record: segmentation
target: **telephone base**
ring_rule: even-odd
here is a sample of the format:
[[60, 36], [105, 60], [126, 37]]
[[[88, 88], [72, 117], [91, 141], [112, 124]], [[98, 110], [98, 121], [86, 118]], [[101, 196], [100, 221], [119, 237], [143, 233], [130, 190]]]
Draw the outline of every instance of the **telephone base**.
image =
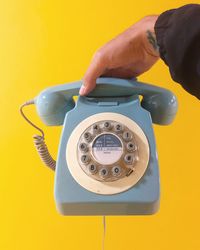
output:
[[[112, 98], [114, 104], [108, 105], [103, 103], [109, 99], [107, 98], [93, 98], [79, 97], [75, 107], [72, 111], [68, 112], [65, 118], [60, 144], [56, 169], [55, 184], [55, 196], [56, 206], [59, 212], [63, 215], [146, 215], [155, 213], [159, 207], [160, 188], [159, 179], [158, 162], [155, 142], [150, 113], [141, 107], [139, 97], [134, 95], [129, 97], [121, 98], [118, 97]], [[75, 179], [70, 169], [76, 168], [77, 162], [74, 146], [77, 142], [70, 139], [75, 130], [82, 122], [91, 117], [93, 117], [93, 123], [97, 122], [95, 115], [102, 116], [103, 121], [106, 115], [112, 113], [116, 116], [119, 115], [135, 122], [141, 129], [148, 139], [149, 155], [148, 165], [142, 177], [133, 185], [116, 193], [96, 193], [89, 190], [80, 183], [84, 177], [77, 181], [80, 174], [77, 174]], [[68, 146], [73, 147], [71, 161], [73, 166], [69, 166], [69, 161], [66, 156], [66, 150]], [[95, 181], [90, 178], [92, 180], [87, 182], [95, 187], [94, 182]], [[126, 125], [125, 118], [120, 121]], [[115, 186], [114, 189], [119, 187]]]

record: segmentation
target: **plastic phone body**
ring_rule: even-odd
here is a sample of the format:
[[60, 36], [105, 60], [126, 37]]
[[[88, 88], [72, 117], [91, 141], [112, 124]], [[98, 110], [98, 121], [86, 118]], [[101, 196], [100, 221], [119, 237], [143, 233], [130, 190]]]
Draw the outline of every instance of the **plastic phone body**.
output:
[[[56, 167], [54, 195], [58, 211], [64, 215], [142, 215], [155, 213], [159, 207], [160, 187], [159, 178], [158, 161], [154, 134], [151, 122], [164, 125], [171, 123], [177, 111], [177, 100], [173, 93], [168, 90], [132, 80], [112, 78], [98, 78], [96, 88], [87, 96], [79, 96], [77, 102], [73, 102], [73, 96], [78, 94], [81, 85], [81, 81], [49, 88], [43, 91], [35, 100], [38, 113], [44, 123], [51, 126], [56, 125], [63, 125], [59, 147]], [[139, 95], [143, 96], [140, 102]], [[133, 160], [130, 165], [129, 159]]]

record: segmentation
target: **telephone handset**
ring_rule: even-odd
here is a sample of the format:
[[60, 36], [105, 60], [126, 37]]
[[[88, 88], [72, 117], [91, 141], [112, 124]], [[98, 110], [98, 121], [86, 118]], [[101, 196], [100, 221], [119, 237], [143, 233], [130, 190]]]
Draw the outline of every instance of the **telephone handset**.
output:
[[[35, 138], [35, 143], [44, 162], [53, 169], [56, 165], [55, 188], [55, 199], [58, 210], [65, 215], [96, 215], [145, 214], [151, 214], [157, 211], [159, 203], [159, 181], [158, 164], [155, 141], [151, 122], [163, 125], [170, 124], [173, 120], [177, 111], [177, 100], [173, 93], [165, 89], [133, 80], [129, 80], [114, 78], [98, 78], [96, 88], [86, 96], [79, 96], [76, 104], [72, 97], [77, 95], [82, 84], [80, 81], [48, 88], [42, 92], [31, 102], [25, 104], [36, 104], [37, 111], [43, 122], [47, 125], [63, 125], [63, 129], [60, 142], [57, 163], [52, 159], [44, 143], [44, 135], [42, 131], [25, 117], [34, 126], [41, 131], [42, 135]], [[141, 102], [139, 96], [143, 96]]]
[[[96, 87], [87, 97], [99, 98], [118, 97], [128, 97], [134, 95], [140, 95], [144, 97], [140, 105], [145, 109], [150, 112], [153, 123], [159, 124], [163, 125], [171, 123], [175, 116], [177, 109], [177, 102], [176, 98], [173, 93], [166, 89], [147, 84], [133, 80], [129, 80], [116, 78], [98, 78]], [[46, 125], [62, 125], [67, 112], [74, 108], [75, 104], [72, 96], [76, 96], [79, 94], [79, 90], [82, 84], [82, 81], [78, 81], [70, 84], [65, 84], [49, 88], [42, 92], [35, 100], [36, 105], [38, 113], [41, 118]]]

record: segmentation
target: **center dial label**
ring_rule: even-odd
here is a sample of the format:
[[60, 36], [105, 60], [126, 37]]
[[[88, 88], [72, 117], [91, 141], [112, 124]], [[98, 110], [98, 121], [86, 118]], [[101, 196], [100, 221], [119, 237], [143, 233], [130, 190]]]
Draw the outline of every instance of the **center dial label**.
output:
[[118, 161], [121, 157], [123, 153], [123, 147], [121, 142], [118, 138], [118, 137], [112, 134], [106, 133], [108, 134], [103, 134], [96, 138], [94, 142], [93, 141], [92, 150], [93, 154], [97, 162], [101, 163], [99, 164], [108, 165], [113, 164]]

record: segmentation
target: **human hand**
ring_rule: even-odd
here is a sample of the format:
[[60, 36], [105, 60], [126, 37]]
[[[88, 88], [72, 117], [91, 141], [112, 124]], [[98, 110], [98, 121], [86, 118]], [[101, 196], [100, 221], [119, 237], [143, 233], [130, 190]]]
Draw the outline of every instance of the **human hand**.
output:
[[81, 88], [79, 94], [84, 95], [88, 94], [91, 90], [95, 88], [96, 84], [96, 79], [101, 76], [115, 77], [124, 78], [132, 78], [137, 76], [141, 74], [150, 69], [153, 65], [159, 58], [158, 46], [157, 46], [154, 29], [154, 26], [158, 16], [147, 16], [142, 19], [126, 30], [115, 38], [110, 41], [102, 47], [95, 53], [89, 66], [83, 78], [84, 83]]

